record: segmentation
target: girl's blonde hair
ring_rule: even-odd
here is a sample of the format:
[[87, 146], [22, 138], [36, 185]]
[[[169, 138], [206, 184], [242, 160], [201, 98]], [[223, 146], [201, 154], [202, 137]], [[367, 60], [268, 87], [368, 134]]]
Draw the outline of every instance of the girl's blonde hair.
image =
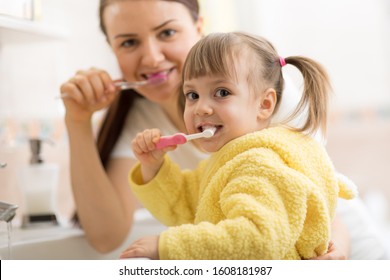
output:
[[[263, 37], [251, 35], [241, 32], [232, 32], [230, 33], [213, 33], [205, 37], [196, 44], [191, 50], [187, 58], [183, 71], [183, 81], [201, 76], [210, 75], [221, 75], [227, 77], [236, 76], [235, 71], [234, 63], [245, 63], [249, 68], [247, 72], [249, 84], [254, 86], [257, 92], [270, 88], [275, 89], [277, 96], [277, 101], [274, 112], [276, 112], [281, 101], [284, 84], [283, 76], [281, 71], [282, 67], [279, 56], [272, 44]], [[320, 129], [325, 133], [326, 129], [328, 104], [330, 85], [329, 79], [327, 73], [321, 65], [313, 60], [305, 57], [297, 56], [291, 56], [284, 59], [286, 63], [293, 65], [302, 73], [304, 82], [303, 94], [300, 101], [295, 110], [288, 118], [286, 122], [294, 118], [301, 113], [303, 113], [307, 106], [307, 117], [305, 122], [300, 128], [294, 128], [295, 130], [309, 133], [313, 133]], [[243, 52], [247, 56], [242, 56]]]

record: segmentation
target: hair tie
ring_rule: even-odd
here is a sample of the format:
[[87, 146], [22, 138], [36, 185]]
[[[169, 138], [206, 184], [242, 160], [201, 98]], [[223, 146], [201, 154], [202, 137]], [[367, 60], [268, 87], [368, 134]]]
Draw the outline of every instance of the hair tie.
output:
[[282, 67], [286, 65], [286, 62], [284, 58], [283, 57], [279, 57], [279, 61], [281, 66]]

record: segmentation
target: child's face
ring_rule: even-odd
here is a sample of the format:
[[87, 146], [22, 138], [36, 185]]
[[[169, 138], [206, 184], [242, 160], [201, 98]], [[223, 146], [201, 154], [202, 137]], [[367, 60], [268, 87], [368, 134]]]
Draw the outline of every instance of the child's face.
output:
[[213, 152], [217, 151], [228, 142], [236, 138], [244, 135], [248, 133], [260, 130], [268, 125], [268, 121], [263, 118], [261, 114], [262, 93], [255, 93], [248, 83], [247, 78], [247, 71], [244, 69], [237, 69], [237, 81], [224, 77], [217, 77], [209, 75], [190, 80], [184, 81], [183, 89], [186, 101], [184, 115], [184, 119], [186, 127], [189, 133], [198, 133], [209, 127], [215, 127], [216, 131], [213, 137], [209, 138], [204, 138], [197, 140], [199, 145], [205, 150], [209, 152]]

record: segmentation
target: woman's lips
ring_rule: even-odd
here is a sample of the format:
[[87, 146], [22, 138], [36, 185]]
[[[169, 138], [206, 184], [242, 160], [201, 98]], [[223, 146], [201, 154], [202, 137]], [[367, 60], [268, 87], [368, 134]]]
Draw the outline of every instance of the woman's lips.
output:
[[152, 73], [146, 74], [141, 74], [142, 77], [147, 80], [151, 79], [160, 78], [168, 79], [168, 75], [172, 72], [174, 68], [170, 68], [172, 69], [157, 71]]

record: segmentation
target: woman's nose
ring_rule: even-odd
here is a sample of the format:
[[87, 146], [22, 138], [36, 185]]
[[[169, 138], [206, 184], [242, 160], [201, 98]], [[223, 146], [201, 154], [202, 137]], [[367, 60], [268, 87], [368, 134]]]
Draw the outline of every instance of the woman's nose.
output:
[[143, 47], [142, 60], [142, 64], [145, 66], [153, 68], [154, 67], [158, 67], [159, 63], [161, 63], [165, 58], [163, 51], [160, 45], [156, 41], [152, 40], [148, 40], [144, 43]]

